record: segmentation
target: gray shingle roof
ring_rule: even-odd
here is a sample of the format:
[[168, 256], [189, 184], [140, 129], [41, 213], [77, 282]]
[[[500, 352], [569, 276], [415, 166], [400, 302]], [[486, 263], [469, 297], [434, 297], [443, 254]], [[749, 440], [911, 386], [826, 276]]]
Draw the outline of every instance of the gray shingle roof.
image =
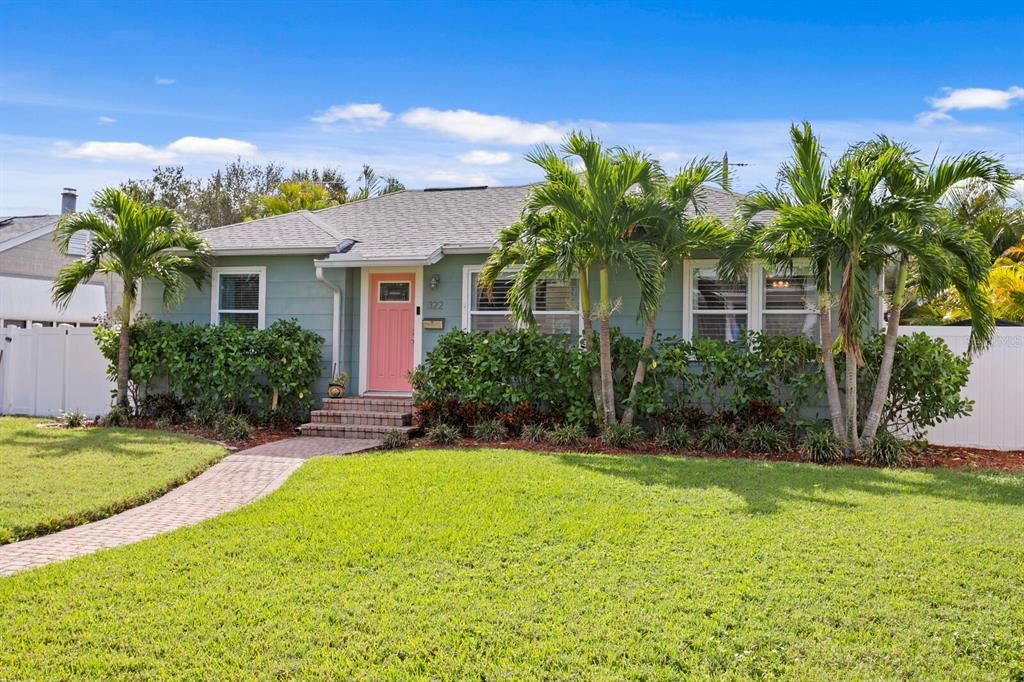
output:
[[[427, 259], [447, 247], [490, 247], [499, 231], [517, 220], [531, 185], [435, 190], [409, 190], [315, 211], [302, 211], [206, 230], [202, 233], [216, 251], [270, 250], [299, 249], [333, 251], [344, 239], [353, 239], [358, 243], [344, 256], [345, 260], [404, 260]], [[730, 219], [739, 195], [710, 189], [707, 198], [709, 212], [725, 220]]]
[[39, 215], [7, 217], [0, 217], [0, 244], [8, 241], [42, 227], [55, 224], [60, 217], [59, 215], [49, 214]]

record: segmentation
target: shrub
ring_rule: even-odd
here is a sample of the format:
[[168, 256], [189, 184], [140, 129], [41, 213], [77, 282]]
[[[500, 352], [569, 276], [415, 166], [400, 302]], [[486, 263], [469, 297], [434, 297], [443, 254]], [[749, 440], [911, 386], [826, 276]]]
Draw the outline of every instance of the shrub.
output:
[[787, 434], [780, 429], [769, 424], [760, 424], [750, 427], [741, 434], [740, 443], [744, 450], [757, 453], [779, 453], [787, 448], [789, 441]]
[[241, 416], [232, 414], [222, 414], [216, 420], [216, 432], [222, 437], [229, 440], [242, 441], [247, 441], [250, 437], [250, 427], [247, 421]]
[[725, 424], [718, 423], [709, 425], [702, 433], [699, 439], [699, 447], [703, 450], [710, 452], [724, 452], [734, 449], [736, 445], [736, 434], [734, 430]]
[[807, 434], [800, 447], [809, 461], [821, 464], [837, 463], [843, 459], [843, 443], [831, 428], [811, 431]]
[[381, 448], [387, 450], [398, 449], [408, 446], [409, 438], [406, 431], [393, 430], [386, 433], [381, 440]]
[[430, 428], [427, 432], [427, 437], [430, 442], [437, 445], [447, 445], [452, 444], [458, 441], [461, 435], [460, 431], [455, 427], [444, 423], [440, 423]]
[[164, 420], [171, 424], [179, 424], [186, 420], [188, 408], [184, 401], [171, 392], [148, 394], [142, 401], [139, 411], [142, 417], [157, 420]]
[[66, 412], [62, 411], [56, 418], [56, 422], [64, 428], [78, 428], [83, 426], [86, 420], [85, 414], [80, 410], [74, 410]]
[[473, 435], [475, 439], [486, 441], [501, 441], [507, 439], [508, 435], [508, 431], [503, 423], [495, 419], [479, 422], [473, 429]]
[[215, 425], [219, 414], [215, 409], [207, 406], [198, 406], [189, 410], [187, 414], [188, 421], [201, 428], [209, 427]]
[[637, 446], [645, 437], [644, 431], [638, 426], [619, 423], [609, 424], [603, 431], [602, 436], [602, 441], [607, 445], [611, 447], [622, 448], [632, 448]]
[[[324, 339], [314, 332], [301, 328], [295, 320], [278, 320], [262, 331], [231, 324], [209, 325], [184, 325], [158, 321], [142, 315], [129, 329], [130, 394], [137, 410], [147, 409], [139, 395], [153, 393], [154, 386], [167, 385], [165, 393], [187, 401], [191, 406], [233, 412], [249, 410], [257, 413], [271, 406], [270, 396], [276, 391], [278, 408], [288, 412], [295, 418], [302, 418], [312, 405], [312, 384], [322, 371], [320, 354]], [[97, 343], [109, 364], [107, 372], [111, 379], [117, 379], [118, 327], [104, 324], [93, 328]], [[182, 419], [188, 411], [181, 409]]]
[[[411, 377], [419, 422], [424, 428], [440, 423], [449, 423], [469, 430], [479, 421], [517, 413], [527, 415], [525, 422], [564, 420], [589, 425], [596, 419], [590, 389], [591, 356], [582, 351], [565, 336], [544, 334], [534, 329], [512, 329], [486, 333], [455, 329], [442, 336]], [[513, 429], [519, 426], [515, 417], [505, 420]]]
[[546, 426], [542, 424], [525, 424], [522, 428], [522, 437], [529, 442], [534, 443], [543, 443], [548, 440], [550, 433]]
[[586, 433], [580, 425], [576, 424], [566, 424], [554, 427], [549, 434], [548, 442], [554, 445], [562, 447], [575, 447], [581, 445], [586, 439]]
[[99, 425], [103, 427], [122, 427], [128, 425], [130, 415], [126, 409], [118, 405], [111, 408], [105, 416], [99, 420]]
[[690, 434], [685, 426], [681, 425], [664, 429], [658, 434], [656, 441], [657, 447], [672, 451], [678, 451], [686, 449], [691, 443], [692, 439]]
[[[970, 357], [953, 354], [943, 339], [930, 337], [925, 333], [919, 332], [912, 335], [898, 337], [888, 398], [882, 415], [881, 428], [891, 432], [906, 433], [913, 438], [922, 438], [927, 429], [941, 422], [970, 414], [974, 403], [961, 396], [970, 375]], [[872, 397], [884, 343], [884, 333], [878, 333], [863, 345], [864, 365], [859, 371], [859, 414], [864, 420]]]
[[905, 464], [907, 447], [903, 442], [887, 431], [880, 431], [869, 444], [866, 453], [868, 462], [877, 466], [893, 467]]

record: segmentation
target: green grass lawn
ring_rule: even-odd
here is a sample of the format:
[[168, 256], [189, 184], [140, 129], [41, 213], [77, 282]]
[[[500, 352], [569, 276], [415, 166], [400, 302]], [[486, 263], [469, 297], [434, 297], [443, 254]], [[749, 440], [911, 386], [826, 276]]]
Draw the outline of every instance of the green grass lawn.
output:
[[294, 677], [338, 679], [625, 679], [732, 678], [1007, 679], [1024, 673], [1024, 478], [933, 470], [895, 471], [732, 460], [539, 454], [513, 451], [420, 451], [312, 459], [272, 495], [226, 516], [144, 542], [0, 580], [0, 668], [15, 678], [151, 678], [236, 679]]
[[145, 501], [205, 469], [224, 454], [224, 448], [189, 438], [157, 431], [122, 429], [49, 429], [36, 426], [46, 420], [38, 418], [0, 417], [0, 544], [12, 539], [54, 530], [96, 519]]

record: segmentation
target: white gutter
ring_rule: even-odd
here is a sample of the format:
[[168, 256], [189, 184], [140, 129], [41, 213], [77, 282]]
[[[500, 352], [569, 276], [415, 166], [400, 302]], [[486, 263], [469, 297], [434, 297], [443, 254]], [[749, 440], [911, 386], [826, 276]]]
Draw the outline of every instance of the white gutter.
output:
[[333, 292], [332, 318], [332, 343], [331, 347], [332, 357], [332, 378], [338, 374], [340, 370], [340, 349], [341, 327], [341, 298], [342, 290], [336, 285], [325, 277], [322, 268], [317, 266], [315, 270], [316, 279]]
[[395, 257], [363, 258], [357, 255], [339, 254], [333, 254], [326, 259], [314, 260], [314, 264], [319, 268], [383, 267], [416, 266], [430, 266], [441, 260], [444, 255], [455, 254], [489, 254], [493, 249], [493, 245], [470, 245], [454, 244], [440, 247], [430, 254], [426, 256], [407, 258]]

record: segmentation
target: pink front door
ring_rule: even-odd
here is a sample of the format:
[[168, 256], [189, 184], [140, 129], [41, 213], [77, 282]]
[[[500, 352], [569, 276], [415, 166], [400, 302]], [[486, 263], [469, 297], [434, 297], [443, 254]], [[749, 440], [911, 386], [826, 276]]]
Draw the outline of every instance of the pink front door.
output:
[[411, 390], [407, 375], [414, 365], [415, 307], [415, 273], [370, 274], [368, 292], [369, 300], [368, 369], [367, 390], [406, 392]]

